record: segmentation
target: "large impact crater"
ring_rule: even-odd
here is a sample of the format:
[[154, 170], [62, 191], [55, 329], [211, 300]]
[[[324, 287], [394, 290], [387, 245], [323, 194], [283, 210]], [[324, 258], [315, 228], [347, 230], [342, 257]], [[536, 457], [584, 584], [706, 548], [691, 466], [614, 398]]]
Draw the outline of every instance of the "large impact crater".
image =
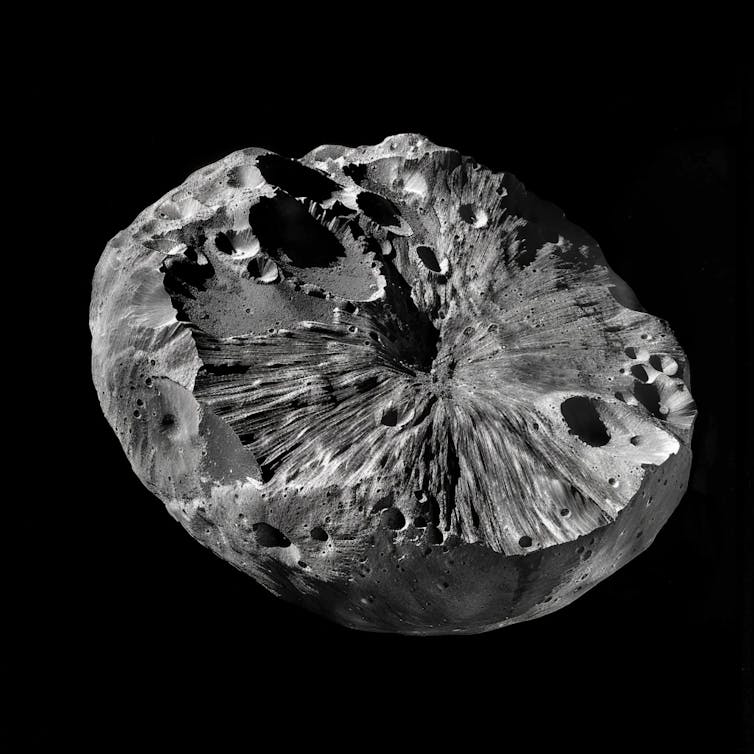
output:
[[194, 537], [276, 594], [354, 628], [417, 634], [475, 633], [543, 615], [572, 601], [647, 547], [678, 503], [688, 482], [694, 409], [687, 361], [668, 324], [644, 312], [629, 287], [609, 268], [596, 242], [508, 173], [491, 171], [416, 134], [402, 134], [368, 147], [322, 146], [296, 161], [258, 148], [238, 151], [193, 175], [150, 207], [109, 242], [95, 270], [90, 316], [93, 376], [102, 407], [138, 476]]

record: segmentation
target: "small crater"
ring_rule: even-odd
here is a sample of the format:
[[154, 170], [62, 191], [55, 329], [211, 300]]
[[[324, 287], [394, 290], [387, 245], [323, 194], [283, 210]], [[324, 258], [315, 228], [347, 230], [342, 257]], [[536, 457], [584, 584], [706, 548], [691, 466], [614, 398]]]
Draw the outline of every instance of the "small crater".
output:
[[631, 367], [631, 374], [638, 380], [643, 383], [645, 383], [649, 380], [649, 376], [645, 368], [641, 365], [635, 365]]
[[396, 408], [391, 408], [384, 410], [380, 420], [382, 424], [386, 426], [393, 427], [397, 425], [398, 419], [398, 414]]
[[216, 248], [222, 253], [228, 255], [234, 255], [235, 249], [225, 233], [219, 233], [215, 235], [214, 240]]
[[571, 433], [590, 446], [597, 447], [606, 445], [610, 440], [610, 435], [598, 414], [593, 400], [582, 396], [574, 396], [564, 401], [560, 406], [561, 412]]
[[439, 273], [443, 272], [434, 251], [431, 247], [424, 245], [416, 246], [416, 252], [425, 267], [433, 272]]
[[649, 362], [650, 366], [651, 366], [658, 371], [664, 371], [663, 360], [661, 356], [657, 354], [650, 355]]
[[323, 542], [328, 540], [328, 534], [321, 526], [316, 526], [312, 528], [310, 534], [311, 538], [317, 541]]
[[291, 542], [283, 533], [274, 527], [264, 522], [254, 523], [252, 527], [257, 543], [262, 547], [277, 547], [284, 548], [290, 546]]
[[483, 210], [477, 209], [471, 204], [462, 204], [459, 209], [459, 215], [463, 221], [477, 228], [481, 228], [486, 226], [488, 222], [488, 218], [487, 213]]
[[405, 525], [406, 521], [402, 512], [398, 509], [394, 507], [391, 507], [384, 512], [382, 516], [382, 521], [384, 525], [393, 530], [401, 530]]
[[442, 533], [438, 527], [434, 525], [430, 524], [426, 529], [426, 533], [425, 534], [427, 542], [432, 545], [437, 545], [442, 543], [444, 538]]
[[376, 223], [384, 227], [400, 227], [401, 223], [399, 211], [391, 201], [377, 194], [371, 192], [363, 191], [357, 197], [356, 202], [360, 210]]
[[528, 548], [532, 546], [533, 542], [531, 536], [525, 535], [519, 538], [519, 546], [522, 548]]
[[469, 204], [462, 204], [459, 209], [459, 214], [462, 220], [467, 223], [472, 224], [476, 221], [476, 217], [474, 211], [473, 205]]
[[392, 501], [390, 497], [385, 497], [375, 503], [371, 510], [371, 513], [377, 513], [388, 509], [392, 507]]
[[278, 281], [279, 277], [279, 269], [277, 264], [267, 257], [259, 256], [249, 261], [247, 268], [250, 277], [259, 283], [268, 284]]

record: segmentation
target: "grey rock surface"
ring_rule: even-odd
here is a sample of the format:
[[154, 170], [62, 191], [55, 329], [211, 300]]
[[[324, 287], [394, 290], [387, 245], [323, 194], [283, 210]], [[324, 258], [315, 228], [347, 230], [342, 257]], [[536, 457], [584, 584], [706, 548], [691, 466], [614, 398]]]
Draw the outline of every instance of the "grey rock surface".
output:
[[107, 245], [95, 270], [90, 315], [93, 375], [101, 406], [139, 478], [195, 538], [276, 594], [353, 628], [416, 634], [476, 633], [540, 616], [568, 604], [648, 547], [678, 503], [689, 478], [694, 417], [687, 361], [668, 324], [644, 312], [630, 289], [608, 266], [596, 242], [508, 173], [496, 173], [417, 134], [402, 134], [368, 147], [323, 146], [294, 161], [259, 148], [239, 151], [198, 172], [145, 210]]

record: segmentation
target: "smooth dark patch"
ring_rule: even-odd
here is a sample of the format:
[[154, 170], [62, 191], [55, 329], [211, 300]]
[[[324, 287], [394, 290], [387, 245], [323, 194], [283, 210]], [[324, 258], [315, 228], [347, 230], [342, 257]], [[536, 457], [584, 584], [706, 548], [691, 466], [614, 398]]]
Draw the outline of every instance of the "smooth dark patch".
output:
[[641, 305], [632, 289], [624, 282], [617, 279], [617, 276], [611, 275], [616, 282], [608, 287], [608, 291], [620, 305], [628, 309], [639, 312], [644, 312], [645, 310]]

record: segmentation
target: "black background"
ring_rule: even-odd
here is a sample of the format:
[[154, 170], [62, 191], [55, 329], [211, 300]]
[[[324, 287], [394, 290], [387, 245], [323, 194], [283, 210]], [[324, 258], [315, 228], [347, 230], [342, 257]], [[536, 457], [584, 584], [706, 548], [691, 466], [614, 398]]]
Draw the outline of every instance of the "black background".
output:
[[[241, 735], [249, 746], [334, 746], [353, 725], [360, 732], [353, 748], [409, 732], [428, 747], [446, 745], [460, 733], [466, 746], [506, 745], [516, 733], [532, 746], [548, 731], [581, 747], [607, 746], [601, 725], [617, 740], [742, 752], [751, 709], [750, 648], [751, 536], [746, 514], [751, 479], [744, 427], [748, 413], [751, 269], [744, 243], [752, 228], [746, 190], [750, 124], [744, 64], [732, 55], [699, 65], [693, 52], [641, 69], [594, 60], [579, 70], [561, 68], [558, 55], [537, 67], [529, 61], [503, 65], [503, 48], [475, 61], [472, 39], [463, 65], [448, 60], [440, 69], [425, 62], [412, 74], [369, 64], [375, 50], [325, 76], [315, 54], [250, 47], [245, 67], [230, 71], [214, 60], [214, 71], [199, 83], [191, 69], [166, 62], [146, 74], [126, 64], [102, 71], [102, 57], [85, 57], [65, 73], [65, 93], [56, 100], [55, 125], [46, 136], [72, 181], [61, 200], [74, 236], [65, 262], [51, 274], [65, 276], [66, 327], [49, 345], [67, 364], [66, 438], [57, 451], [67, 485], [43, 511], [45, 535], [56, 540], [55, 558], [29, 557], [24, 653], [30, 706], [40, 710], [28, 734], [49, 741], [133, 735], [153, 741], [155, 719], [167, 736], [210, 734], [219, 748], [228, 735]], [[88, 307], [93, 269], [105, 243], [141, 211], [191, 172], [245, 146], [261, 146], [296, 157], [323, 143], [369, 144], [409, 130], [461, 151], [493, 169], [511, 171], [539, 196], [554, 202], [598, 240], [612, 267], [632, 286], [646, 310], [670, 321], [690, 360], [692, 391], [699, 406], [690, 489], [652, 548], [572, 605], [545, 618], [476, 637], [419, 638], [359, 633], [340, 628], [277, 599], [193, 541], [139, 483], [99, 408], [89, 373]], [[407, 56], [420, 54], [398, 38], [380, 42]]]

